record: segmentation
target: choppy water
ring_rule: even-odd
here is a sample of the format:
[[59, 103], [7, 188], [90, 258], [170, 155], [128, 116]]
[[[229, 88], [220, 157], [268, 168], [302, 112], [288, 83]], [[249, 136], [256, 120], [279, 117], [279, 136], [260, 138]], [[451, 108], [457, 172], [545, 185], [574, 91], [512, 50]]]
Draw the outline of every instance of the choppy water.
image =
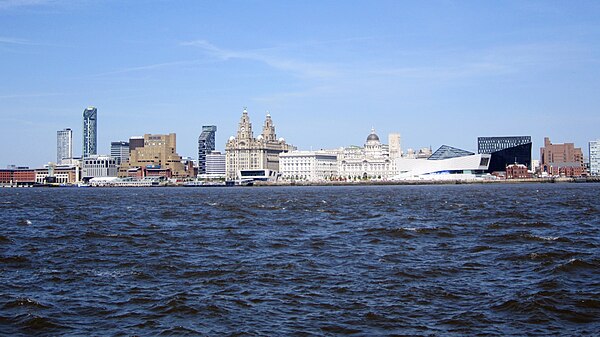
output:
[[600, 331], [600, 184], [529, 184], [521, 185], [489, 185], [248, 188], [0, 189], [0, 334], [83, 335], [394, 335], [598, 335]]

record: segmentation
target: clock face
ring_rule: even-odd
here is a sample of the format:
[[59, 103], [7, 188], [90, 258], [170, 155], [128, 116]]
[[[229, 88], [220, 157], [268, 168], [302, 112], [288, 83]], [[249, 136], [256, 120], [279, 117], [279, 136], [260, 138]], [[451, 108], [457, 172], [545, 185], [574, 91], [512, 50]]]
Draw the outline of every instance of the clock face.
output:
[[240, 130], [242, 131], [240, 132], [244, 132], [245, 131], [245, 127], [242, 126]]

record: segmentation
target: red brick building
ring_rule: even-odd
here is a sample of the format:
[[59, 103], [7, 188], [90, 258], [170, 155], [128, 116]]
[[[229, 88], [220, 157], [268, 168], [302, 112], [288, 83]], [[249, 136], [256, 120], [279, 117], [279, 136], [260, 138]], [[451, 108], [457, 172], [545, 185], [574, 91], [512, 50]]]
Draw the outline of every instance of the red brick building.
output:
[[575, 177], [585, 175], [583, 155], [581, 148], [575, 148], [574, 143], [552, 144], [547, 136], [544, 140], [544, 147], [540, 148], [540, 163], [541, 171], [554, 176], [561, 175], [571, 177]]
[[532, 178], [532, 174], [528, 172], [528, 170], [527, 166], [520, 164], [511, 164], [506, 167], [506, 179], [521, 179]]
[[19, 186], [32, 185], [35, 183], [36, 177], [36, 173], [34, 169], [24, 168], [16, 168], [14, 169], [0, 169], [0, 184], [17, 185]]

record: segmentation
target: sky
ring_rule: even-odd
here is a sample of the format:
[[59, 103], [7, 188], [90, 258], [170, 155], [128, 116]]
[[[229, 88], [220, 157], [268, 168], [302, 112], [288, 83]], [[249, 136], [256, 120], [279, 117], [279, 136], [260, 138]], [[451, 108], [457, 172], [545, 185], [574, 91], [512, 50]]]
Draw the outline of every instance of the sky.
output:
[[177, 133], [177, 153], [195, 158], [202, 125], [217, 125], [217, 150], [223, 150], [228, 137], [235, 135], [243, 107], [247, 107], [256, 137], [260, 133], [267, 110], [272, 116], [278, 135], [303, 151], [363, 144], [373, 127], [384, 143], [389, 133], [400, 132], [403, 149], [449, 145], [476, 152], [478, 136], [531, 135], [533, 142], [533, 159], [539, 158], [539, 148], [547, 135], [554, 143], [573, 142], [587, 154], [588, 141], [600, 138], [600, 1], [325, 1], [236, 1], [0, 0], [0, 168], [10, 164], [34, 167], [56, 160], [56, 131], [67, 127], [74, 130], [74, 155], [82, 155], [82, 111], [90, 105], [98, 108], [98, 153], [109, 154], [110, 142], [150, 133]]

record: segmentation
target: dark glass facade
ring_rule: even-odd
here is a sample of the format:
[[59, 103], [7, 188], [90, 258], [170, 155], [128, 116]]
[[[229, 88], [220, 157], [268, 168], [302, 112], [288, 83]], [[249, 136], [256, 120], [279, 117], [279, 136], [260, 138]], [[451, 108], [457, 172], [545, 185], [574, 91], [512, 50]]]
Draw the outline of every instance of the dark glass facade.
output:
[[89, 107], [84, 110], [83, 115], [83, 150], [82, 157], [86, 158], [92, 155], [97, 155], [97, 109], [94, 107]]
[[206, 155], [215, 150], [215, 138], [217, 127], [215, 126], [202, 126], [202, 132], [199, 137], [198, 142], [198, 174], [206, 174]]
[[528, 169], [531, 169], [531, 156], [532, 142], [508, 148], [491, 153], [490, 166], [489, 164], [488, 172], [501, 171], [505, 171], [507, 165], [514, 164], [522, 164], [528, 167]]

